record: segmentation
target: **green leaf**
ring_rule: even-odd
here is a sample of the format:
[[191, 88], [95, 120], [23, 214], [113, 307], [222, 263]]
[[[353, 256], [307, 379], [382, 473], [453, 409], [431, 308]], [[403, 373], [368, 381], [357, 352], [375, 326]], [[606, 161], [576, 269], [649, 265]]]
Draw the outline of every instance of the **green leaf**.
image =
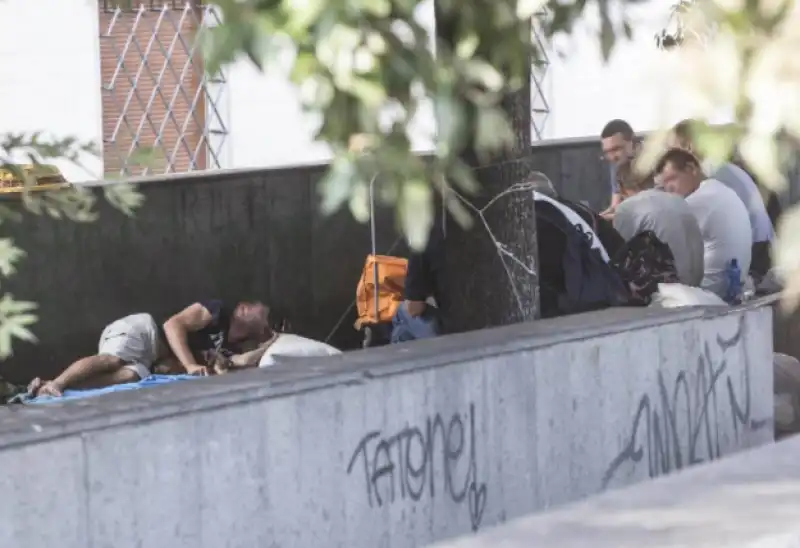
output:
[[365, 12], [379, 18], [389, 17], [392, 7], [390, 0], [361, 0], [361, 6]]
[[319, 185], [322, 196], [321, 208], [323, 213], [327, 215], [337, 211], [350, 197], [351, 190], [360, 179], [355, 165], [349, 156], [340, 156], [335, 158]]
[[223, 66], [233, 61], [239, 51], [244, 50], [243, 34], [244, 36], [243, 26], [230, 23], [225, 23], [215, 27], [203, 34], [200, 40], [203, 53], [204, 66], [208, 74], [215, 77], [220, 71]]
[[373, 211], [370, 206], [369, 193], [369, 185], [361, 183], [358, 183], [351, 191], [349, 202], [349, 209], [354, 218], [361, 223], [365, 223], [370, 220]]
[[498, 151], [508, 146], [514, 142], [514, 135], [510, 125], [503, 111], [498, 108], [491, 108], [487, 107], [478, 109], [476, 115], [475, 140], [476, 149], [481, 153]]
[[382, 85], [378, 82], [362, 78], [353, 78], [350, 83], [349, 90], [355, 95], [369, 108], [379, 108], [386, 100], [386, 92]]
[[485, 61], [477, 59], [472, 59], [465, 62], [462, 69], [464, 75], [468, 81], [479, 84], [484, 87], [489, 91], [494, 92], [498, 92], [502, 90], [504, 85], [504, 79], [502, 74], [494, 67]]
[[433, 221], [433, 203], [431, 186], [423, 180], [411, 180], [403, 184], [398, 208], [400, 215], [401, 228], [412, 250], [419, 251], [424, 250]]
[[298, 35], [306, 31], [316, 22], [325, 10], [330, 0], [291, 0], [283, 3], [286, 8], [286, 12], [288, 16], [287, 24], [284, 29], [291, 35]]
[[437, 95], [434, 100], [434, 111], [437, 121], [436, 156], [439, 158], [450, 158], [458, 149], [460, 144], [464, 139], [464, 118], [463, 105], [456, 100], [451, 94], [444, 92]]
[[7, 277], [11, 276], [16, 270], [16, 265], [26, 254], [23, 250], [15, 246], [13, 240], [10, 238], [0, 238], [0, 275]]
[[547, 0], [517, 0], [516, 16], [520, 19], [529, 19], [542, 10], [547, 4]]
[[107, 185], [103, 187], [106, 200], [114, 207], [127, 216], [132, 217], [135, 210], [141, 207], [144, 201], [144, 195], [138, 191], [137, 187], [133, 184], [118, 183], [118, 184]]
[[480, 43], [477, 33], [470, 33], [469, 35], [459, 40], [455, 50], [456, 56], [462, 59], [468, 59], [473, 57]]
[[629, 22], [624, 20], [623, 25], [623, 31], [625, 36], [627, 40], [632, 40], [633, 36], [633, 29]]
[[601, 26], [599, 38], [600, 38], [601, 53], [604, 61], [608, 61], [612, 50], [615, 44], [616, 37], [613, 28], [611, 21], [606, 12], [601, 19]]

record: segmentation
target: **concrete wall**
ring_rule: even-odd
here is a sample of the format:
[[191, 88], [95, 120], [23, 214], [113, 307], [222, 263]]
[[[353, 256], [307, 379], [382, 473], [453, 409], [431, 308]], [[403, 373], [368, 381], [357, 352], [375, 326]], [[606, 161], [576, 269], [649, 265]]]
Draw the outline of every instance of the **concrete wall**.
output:
[[800, 436], [757, 449], [705, 466], [700, 466], [676, 475], [598, 496], [553, 512], [521, 519], [479, 535], [436, 544], [437, 548], [586, 548], [618, 548], [625, 547], [672, 548], [676, 547], [707, 548], [751, 548], [755, 547], [796, 548], [800, 535]]
[[118, 546], [195, 548], [225, 546], [361, 547], [413, 547], [490, 527], [516, 517], [656, 476], [772, 440], [771, 310], [756, 306], [735, 310], [651, 311], [623, 309], [502, 328], [296, 363], [284, 370], [255, 371], [65, 404], [3, 411], [0, 417], [0, 459], [5, 497], [0, 497], [0, 546], [76, 548]]

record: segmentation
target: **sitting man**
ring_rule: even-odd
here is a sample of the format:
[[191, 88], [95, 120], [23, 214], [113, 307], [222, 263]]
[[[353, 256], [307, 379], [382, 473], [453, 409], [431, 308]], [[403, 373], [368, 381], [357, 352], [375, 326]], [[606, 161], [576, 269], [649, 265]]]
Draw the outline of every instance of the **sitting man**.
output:
[[[735, 192], [747, 209], [752, 231], [751, 270], [759, 276], [763, 276], [771, 268], [770, 248], [773, 237], [773, 226], [764, 201], [762, 194], [754, 180], [746, 171], [736, 164], [729, 162], [715, 167], [705, 166], [712, 178], [720, 182]], [[698, 156], [692, 138], [691, 127], [694, 122], [690, 120], [684, 120], [673, 127], [670, 137], [670, 146], [684, 149]]]
[[[441, 333], [441, 314], [443, 310], [443, 295], [441, 288], [444, 266], [444, 234], [441, 220], [434, 220], [425, 249], [421, 252], [412, 252], [409, 257], [404, 287], [404, 300], [399, 306], [392, 319], [391, 344], [435, 337]], [[435, 302], [435, 306], [431, 304], [431, 300]]]
[[678, 278], [682, 284], [698, 287], [703, 279], [704, 267], [704, 250], [703, 237], [698, 222], [686, 201], [680, 197], [654, 188], [653, 174], [637, 174], [634, 167], [634, 159], [618, 167], [617, 175], [619, 186], [629, 197], [619, 205], [613, 218], [614, 227], [627, 242], [644, 231], [652, 231], [658, 239], [668, 246], [673, 255]]
[[610, 167], [610, 184], [611, 197], [609, 207], [600, 214], [604, 216], [613, 214], [616, 208], [623, 199], [623, 194], [618, 187], [616, 173], [617, 167], [635, 154], [637, 149], [636, 136], [630, 124], [623, 120], [615, 119], [605, 125], [601, 133], [601, 143], [603, 156]]
[[748, 211], [735, 192], [716, 179], [706, 177], [697, 158], [685, 149], [673, 148], [666, 152], [655, 167], [662, 187], [667, 191], [684, 197], [698, 222], [704, 241], [704, 275], [700, 286], [725, 299], [729, 290], [727, 272], [732, 261], [736, 260], [743, 283], [750, 268], [752, 231]]

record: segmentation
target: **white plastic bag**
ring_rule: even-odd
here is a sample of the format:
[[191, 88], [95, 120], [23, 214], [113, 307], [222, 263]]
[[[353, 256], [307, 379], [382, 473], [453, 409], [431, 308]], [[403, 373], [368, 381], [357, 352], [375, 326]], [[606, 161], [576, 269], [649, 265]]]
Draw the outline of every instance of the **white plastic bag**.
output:
[[662, 283], [658, 285], [658, 291], [651, 298], [651, 306], [659, 306], [665, 308], [675, 308], [689, 306], [727, 306], [724, 300], [709, 291], [700, 288], [677, 283]]
[[292, 358], [297, 358], [327, 356], [341, 354], [341, 351], [325, 343], [293, 334], [280, 334], [277, 339], [269, 347], [261, 359], [258, 367], [268, 367]]

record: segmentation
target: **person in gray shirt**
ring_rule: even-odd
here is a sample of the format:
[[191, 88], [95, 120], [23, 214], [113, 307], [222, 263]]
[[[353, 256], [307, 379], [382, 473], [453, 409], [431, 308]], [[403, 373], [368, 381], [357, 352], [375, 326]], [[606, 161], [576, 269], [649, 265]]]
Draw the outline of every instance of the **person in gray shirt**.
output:
[[680, 281], [689, 286], [699, 287], [704, 275], [704, 244], [701, 229], [695, 216], [686, 201], [679, 196], [654, 188], [653, 175], [638, 175], [633, 168], [633, 160], [619, 166], [617, 170], [617, 181], [628, 197], [618, 205], [613, 217], [614, 227], [627, 242], [643, 231], [650, 230], [663, 242], [669, 246], [675, 260], [675, 265]]

